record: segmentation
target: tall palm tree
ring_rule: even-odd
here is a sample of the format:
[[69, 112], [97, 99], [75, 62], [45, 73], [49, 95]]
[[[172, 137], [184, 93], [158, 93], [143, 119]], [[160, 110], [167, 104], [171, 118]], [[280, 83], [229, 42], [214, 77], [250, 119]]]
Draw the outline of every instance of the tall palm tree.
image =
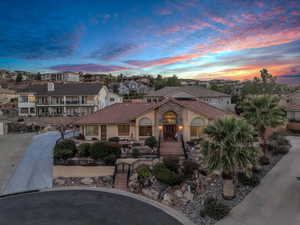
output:
[[223, 197], [227, 199], [232, 199], [235, 195], [233, 179], [238, 171], [243, 171], [248, 172], [249, 169], [256, 164], [257, 157], [257, 149], [252, 145], [255, 141], [255, 129], [245, 120], [239, 119], [232, 117], [224, 117], [226, 118], [219, 119], [205, 128], [204, 132], [207, 136], [206, 140], [203, 143], [203, 149], [204, 159], [210, 172], [217, 170], [221, 171], [223, 176]]
[[264, 157], [268, 163], [267, 149], [268, 151], [266, 132], [267, 128], [275, 128], [281, 125], [285, 124], [286, 120], [285, 112], [280, 108], [279, 103], [279, 99], [273, 96], [267, 95], [260, 95], [256, 96], [249, 96], [243, 101], [242, 106], [243, 111], [242, 116], [246, 118], [257, 130], [261, 139], [262, 143], [261, 144], [264, 156]]

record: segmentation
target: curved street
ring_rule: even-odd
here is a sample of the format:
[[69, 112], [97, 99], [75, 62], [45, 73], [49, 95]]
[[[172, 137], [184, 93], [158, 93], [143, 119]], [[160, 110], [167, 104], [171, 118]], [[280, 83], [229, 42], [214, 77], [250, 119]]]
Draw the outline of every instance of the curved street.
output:
[[216, 225], [300, 225], [300, 180], [296, 179], [300, 176], [300, 137], [289, 137], [292, 147], [289, 154], [283, 157], [271, 171], [262, 179], [261, 184], [254, 189], [240, 204], [236, 206], [226, 218], [218, 222]]

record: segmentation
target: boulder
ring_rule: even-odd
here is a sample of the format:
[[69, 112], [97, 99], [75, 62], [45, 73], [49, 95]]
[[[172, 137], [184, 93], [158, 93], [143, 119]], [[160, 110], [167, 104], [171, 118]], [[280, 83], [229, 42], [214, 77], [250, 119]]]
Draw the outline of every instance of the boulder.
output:
[[81, 179], [80, 183], [86, 185], [90, 185], [94, 183], [94, 180], [93, 179], [89, 177], [84, 177], [86, 178]]
[[143, 194], [148, 197], [155, 200], [158, 200], [159, 196], [159, 192], [157, 190], [150, 188], [143, 188], [142, 191]]
[[183, 196], [186, 200], [192, 201], [194, 198], [194, 194], [188, 191], [184, 193]]
[[65, 184], [66, 183], [64, 178], [55, 178], [53, 182], [54, 184], [55, 185], [60, 186], [64, 186]]

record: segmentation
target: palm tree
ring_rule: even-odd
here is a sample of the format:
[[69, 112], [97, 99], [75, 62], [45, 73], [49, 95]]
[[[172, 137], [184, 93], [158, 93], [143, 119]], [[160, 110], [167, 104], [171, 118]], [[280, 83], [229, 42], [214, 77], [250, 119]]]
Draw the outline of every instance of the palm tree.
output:
[[268, 127], [275, 128], [281, 125], [285, 124], [286, 119], [285, 112], [280, 108], [279, 103], [279, 99], [275, 97], [268, 95], [259, 95], [257, 96], [249, 96], [243, 101], [242, 106], [243, 111], [242, 116], [246, 118], [250, 124], [251, 124], [256, 128], [258, 132], [262, 142], [261, 144], [264, 156], [266, 163], [268, 163], [267, 148], [268, 148], [267, 143], [266, 130]]
[[232, 117], [224, 117], [226, 118], [219, 119], [205, 128], [204, 132], [207, 136], [206, 140], [203, 143], [203, 152], [205, 161], [209, 171], [211, 172], [218, 170], [222, 172], [223, 180], [223, 197], [227, 199], [232, 199], [235, 195], [233, 180], [237, 172], [249, 172], [250, 168], [256, 164], [257, 156], [257, 149], [252, 145], [255, 141], [255, 129], [245, 120]]

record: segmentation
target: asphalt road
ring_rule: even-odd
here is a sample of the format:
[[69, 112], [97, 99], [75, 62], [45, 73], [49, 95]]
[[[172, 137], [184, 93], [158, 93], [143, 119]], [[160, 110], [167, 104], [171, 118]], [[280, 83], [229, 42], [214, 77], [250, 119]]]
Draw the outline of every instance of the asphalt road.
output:
[[0, 194], [3, 192], [10, 178], [14, 173], [18, 164], [23, 157], [27, 147], [31, 142], [31, 139], [33, 135], [34, 134], [28, 133], [24, 134], [11, 134], [3, 136], [0, 136]]
[[[58, 138], [60, 138], [60, 133], [55, 131], [51, 131], [46, 133], [33, 136], [31, 144], [28, 146], [24, 157], [16, 168], [15, 172], [7, 184], [3, 193], [6, 194], [25, 191], [30, 190], [48, 188], [52, 188], [52, 181], [53, 153], [53, 149]], [[65, 136], [66, 138], [72, 136], [72, 132]]]
[[[56, 191], [35, 193], [25, 194], [21, 194], [16, 196], [0, 198], [0, 224], [3, 225], [90, 225], [184, 225], [182, 223], [159, 208], [134, 198], [118, 194], [99, 191], [79, 190], [72, 190], [70, 191]], [[186, 225], [191, 224], [187, 221]]]
[[226, 218], [218, 222], [216, 225], [300, 225], [300, 181], [296, 179], [300, 176], [300, 137], [289, 137], [293, 146], [290, 153], [283, 157], [271, 171], [262, 179], [261, 184], [254, 189], [238, 206], [236, 206]]

